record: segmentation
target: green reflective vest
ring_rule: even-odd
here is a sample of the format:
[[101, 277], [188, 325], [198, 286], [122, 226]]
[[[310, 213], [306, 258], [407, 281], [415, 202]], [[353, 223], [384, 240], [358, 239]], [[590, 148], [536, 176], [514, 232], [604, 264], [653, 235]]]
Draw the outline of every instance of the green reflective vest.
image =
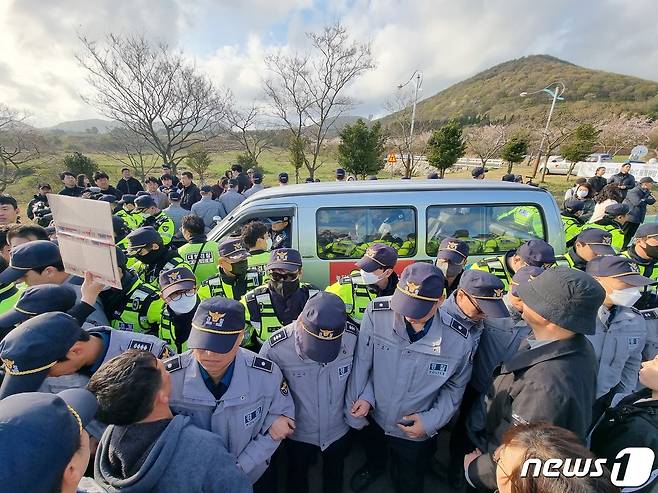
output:
[[180, 247], [178, 250], [179, 255], [191, 266], [197, 281], [197, 286], [201, 285], [207, 279], [218, 274], [218, 268], [219, 254], [217, 242], [211, 240], [201, 243], [188, 243]]
[[155, 266], [149, 265], [137, 260], [131, 268], [132, 271], [146, 284], [150, 286], [158, 292], [160, 292], [159, 279], [159, 274], [177, 267], [185, 267], [191, 270], [191, 266], [184, 261], [179, 255], [175, 255], [166, 262], [160, 269], [156, 269]]
[[571, 246], [568, 244], [577, 236], [578, 236], [584, 227], [583, 223], [577, 219], [572, 217], [562, 215], [561, 218], [564, 226], [565, 236], [567, 246]]
[[22, 295], [26, 287], [26, 285], [22, 283], [17, 286], [13, 283], [8, 283], [0, 288], [0, 315], [5, 313], [14, 308], [17, 302]]
[[491, 273], [500, 279], [503, 283], [507, 291], [513, 275], [508, 268], [504, 254], [503, 256], [487, 258], [471, 265], [470, 269], [481, 270]]
[[270, 252], [266, 251], [259, 253], [253, 254], [247, 259], [248, 263], [248, 269], [246, 278], [247, 282], [247, 290], [251, 290], [257, 287], [267, 283], [268, 279], [266, 267], [269, 260]]
[[163, 305], [160, 315], [161, 319], [158, 333], [158, 337], [162, 340], [166, 342], [172, 347], [177, 348], [177, 352], [180, 354], [188, 349], [187, 339], [182, 345], [177, 344], [176, 339], [176, 328], [166, 304]]
[[[268, 340], [271, 335], [283, 326], [283, 323], [277, 318], [270, 295], [269, 290], [267, 286], [261, 286], [249, 292], [240, 300], [245, 307], [246, 326], [245, 335], [243, 344], [248, 345], [255, 333], [257, 340], [261, 345]], [[257, 305], [260, 316], [260, 322], [251, 319], [251, 314], [247, 306], [255, 301]], [[309, 298], [319, 291], [307, 283], [301, 283], [300, 289], [307, 289]]]
[[510, 217], [515, 225], [521, 229], [540, 238], [543, 237], [543, 223], [538, 209], [533, 206], [518, 206], [505, 213], [500, 215], [497, 219], [499, 221]]
[[233, 290], [233, 286], [222, 281], [220, 273], [204, 281], [199, 288], [198, 293], [199, 298], [203, 300], [213, 297], [219, 296], [231, 299], [235, 299]]
[[337, 282], [327, 287], [326, 291], [335, 294], [340, 297], [345, 304], [347, 313], [353, 320], [360, 323], [364, 312], [368, 305], [377, 295], [369, 290], [367, 285], [363, 281], [358, 271], [354, 271], [350, 275], [341, 277]]
[[173, 221], [168, 215], [161, 211], [159, 213], [144, 220], [143, 218], [139, 226], [152, 226], [160, 235], [165, 246], [171, 242], [175, 232], [175, 226]]
[[128, 291], [126, 295], [127, 300], [125, 305], [122, 310], [117, 310], [113, 313], [109, 314], [110, 324], [112, 328], [125, 331], [155, 334], [160, 322], [161, 313], [164, 302], [154, 288], [137, 279]]
[[119, 209], [114, 215], [122, 219], [126, 227], [131, 231], [137, 228], [140, 223], [141, 225], [142, 219], [140, 215], [132, 213], [124, 209]]

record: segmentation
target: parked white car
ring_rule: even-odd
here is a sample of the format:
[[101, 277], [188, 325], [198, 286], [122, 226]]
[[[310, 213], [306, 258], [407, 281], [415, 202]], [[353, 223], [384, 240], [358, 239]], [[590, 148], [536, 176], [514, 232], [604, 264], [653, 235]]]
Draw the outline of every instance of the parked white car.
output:
[[[571, 162], [566, 160], [561, 156], [550, 156], [546, 165], [542, 164], [539, 169], [539, 172], [543, 172], [544, 167], [546, 167], [546, 174], [551, 174], [566, 175], [571, 165]], [[589, 156], [584, 161], [576, 163], [572, 172], [572, 174], [576, 175], [582, 163], [594, 163], [604, 165], [612, 161], [612, 156], [606, 153], [594, 153]]]

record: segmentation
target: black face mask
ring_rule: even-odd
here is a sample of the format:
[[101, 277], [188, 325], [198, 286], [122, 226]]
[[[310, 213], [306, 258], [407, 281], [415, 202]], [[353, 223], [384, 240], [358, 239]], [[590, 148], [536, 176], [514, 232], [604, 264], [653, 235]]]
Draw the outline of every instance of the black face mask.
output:
[[292, 281], [287, 281], [283, 280], [279, 281], [269, 280], [269, 288], [286, 299], [293, 295], [300, 287], [300, 283], [299, 279]]
[[232, 264], [231, 265], [230, 273], [236, 277], [240, 278], [241, 277], [245, 277], [247, 273], [248, 269], [248, 262], [246, 259]]
[[647, 255], [653, 259], [658, 259], [658, 246], [650, 245], [647, 244], [644, 249]]
[[135, 257], [140, 261], [145, 264], [151, 264], [156, 262], [160, 257], [160, 252], [159, 250], [155, 250], [143, 255], [136, 255]]

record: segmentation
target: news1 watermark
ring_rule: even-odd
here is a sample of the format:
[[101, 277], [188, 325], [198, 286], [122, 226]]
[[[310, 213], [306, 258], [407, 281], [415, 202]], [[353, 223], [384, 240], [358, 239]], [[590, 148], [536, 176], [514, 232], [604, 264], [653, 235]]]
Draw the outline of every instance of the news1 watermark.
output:
[[610, 471], [612, 483], [616, 486], [626, 488], [632, 488], [642, 486], [651, 478], [655, 455], [652, 449], [644, 447], [628, 447], [618, 453], [614, 460], [585, 458], [549, 459], [545, 461], [538, 459], [529, 459], [524, 462], [521, 472], [521, 477], [587, 477], [599, 477], [603, 475], [606, 467]]

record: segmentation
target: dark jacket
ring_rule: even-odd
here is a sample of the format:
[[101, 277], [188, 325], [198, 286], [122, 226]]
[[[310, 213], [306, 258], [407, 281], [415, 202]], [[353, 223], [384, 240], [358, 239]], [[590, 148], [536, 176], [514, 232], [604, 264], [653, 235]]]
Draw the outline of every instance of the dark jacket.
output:
[[29, 219], [34, 220], [35, 216], [35, 209], [44, 209], [49, 207], [48, 200], [47, 196], [39, 194], [33, 196], [33, 199], [28, 203], [27, 210], [27, 215]]
[[191, 210], [191, 206], [195, 203], [201, 200], [201, 196], [199, 188], [192, 182], [188, 187], [181, 187], [180, 191], [182, 196], [180, 204], [182, 208], [187, 210]]
[[623, 202], [630, 207], [629, 215], [630, 213], [629, 222], [640, 224], [644, 222], [646, 214], [647, 205], [653, 205], [657, 200], [651, 195], [651, 191], [644, 189], [638, 184], [636, 187], [629, 191]]
[[653, 474], [653, 481], [649, 481], [633, 492], [650, 492], [658, 483], [658, 400], [643, 400], [651, 397], [651, 389], [644, 389], [626, 397], [615, 406], [607, 410], [604, 416], [594, 428], [591, 438], [591, 449], [596, 456], [614, 461], [618, 453], [629, 447], [649, 447], [655, 454], [652, 468]]
[[138, 192], [144, 190], [141, 184], [138, 180], [132, 177], [125, 181], [122, 177], [118, 182], [116, 188], [121, 194], [135, 194]]
[[61, 195], [69, 196], [74, 197], [80, 197], [85, 189], [81, 187], [75, 186], [73, 187], [65, 187], [58, 193]]
[[101, 190], [102, 195], [103, 194], [116, 196], [119, 201], [123, 195], [121, 191], [117, 190], [116, 188], [111, 185], [110, 184], [106, 190]]
[[635, 177], [631, 173], [623, 174], [620, 172], [610, 177], [607, 181], [608, 184], [615, 184], [621, 187], [620, 191], [622, 194], [623, 198], [625, 198], [629, 190], [633, 189], [636, 185]]
[[591, 186], [592, 189], [595, 194], [600, 192], [606, 185], [608, 181], [605, 177], [601, 176], [594, 176], [587, 179], [587, 183]]
[[[103, 435], [96, 454], [94, 466], [94, 479], [106, 491], [128, 493], [153, 492], [165, 493], [169, 492], [208, 493], [232, 492], [239, 493], [252, 491], [251, 482], [237, 465], [235, 457], [228, 453], [220, 436], [193, 426], [188, 416], [178, 415], [168, 422], [157, 422], [124, 426], [110, 425]], [[166, 426], [161, 432], [156, 426]]]
[[528, 422], [545, 421], [570, 430], [584, 440], [590, 427], [592, 418], [592, 407], [595, 401], [597, 371], [598, 363], [592, 346], [584, 335], [577, 334], [570, 338], [556, 341], [531, 349], [526, 341], [517, 353], [494, 372], [493, 383], [485, 399], [486, 413], [486, 428], [483, 432], [487, 446], [480, 457], [471, 463], [468, 469], [468, 480], [477, 488], [487, 491], [494, 491], [496, 487], [495, 467], [491, 455], [500, 444], [504, 433], [510, 426]]

